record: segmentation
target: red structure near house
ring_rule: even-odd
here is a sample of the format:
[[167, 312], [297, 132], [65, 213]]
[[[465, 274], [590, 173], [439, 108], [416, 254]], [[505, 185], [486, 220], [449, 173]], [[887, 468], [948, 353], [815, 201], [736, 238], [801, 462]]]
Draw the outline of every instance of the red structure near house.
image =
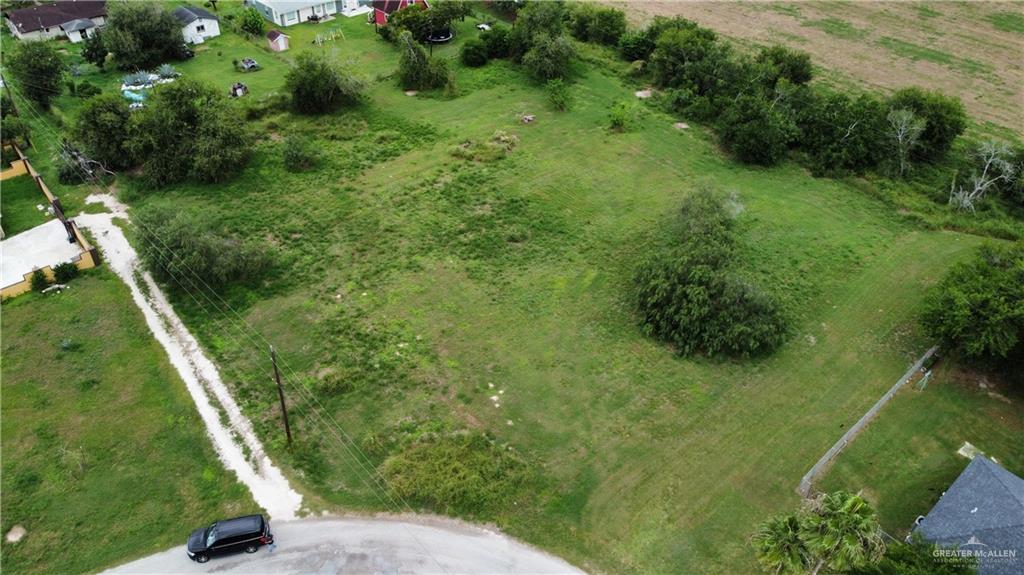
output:
[[428, 0], [373, 0], [372, 4], [373, 12], [373, 22], [379, 26], [383, 26], [387, 24], [388, 17], [393, 13], [408, 6], [416, 4], [420, 4], [429, 9]]

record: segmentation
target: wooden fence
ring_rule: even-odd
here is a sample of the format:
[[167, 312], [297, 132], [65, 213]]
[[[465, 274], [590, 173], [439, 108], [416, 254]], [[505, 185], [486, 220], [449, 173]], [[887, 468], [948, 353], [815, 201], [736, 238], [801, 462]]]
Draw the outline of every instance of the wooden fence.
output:
[[[41, 175], [37, 172], [17, 145], [10, 144], [18, 159], [11, 163], [11, 168], [0, 173], [0, 181], [8, 178], [26, 174], [30, 175], [65, 228], [68, 235], [68, 240], [77, 243], [81, 252], [71, 260], [80, 270], [96, 267], [101, 263], [97, 248], [92, 245], [73, 220], [67, 218], [59, 199], [53, 194], [43, 180]], [[0, 288], [0, 298], [4, 299], [18, 295], [31, 290], [31, 279], [35, 270], [24, 275], [22, 281]], [[55, 277], [52, 266], [47, 265], [39, 269], [52, 281]]]

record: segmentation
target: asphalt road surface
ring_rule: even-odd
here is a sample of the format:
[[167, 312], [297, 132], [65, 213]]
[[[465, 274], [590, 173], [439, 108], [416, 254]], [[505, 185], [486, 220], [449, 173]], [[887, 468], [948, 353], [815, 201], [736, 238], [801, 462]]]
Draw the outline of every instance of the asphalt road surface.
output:
[[317, 574], [536, 574], [578, 574], [582, 572], [561, 559], [525, 545], [505, 535], [459, 522], [437, 519], [405, 520], [374, 519], [305, 519], [288, 522], [271, 522], [276, 544], [273, 551], [266, 547], [251, 555], [245, 553], [213, 558], [206, 564], [195, 563], [187, 557], [184, 545], [112, 569], [106, 573], [176, 574], [180, 573]]

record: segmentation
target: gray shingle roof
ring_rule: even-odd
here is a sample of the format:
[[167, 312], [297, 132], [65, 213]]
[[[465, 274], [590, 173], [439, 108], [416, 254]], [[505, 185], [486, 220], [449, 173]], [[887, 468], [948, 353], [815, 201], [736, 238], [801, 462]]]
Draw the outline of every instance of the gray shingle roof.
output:
[[983, 552], [1015, 551], [1015, 558], [980, 556], [979, 575], [1007, 575], [1024, 573], [1024, 480], [1011, 473], [986, 457], [978, 455], [967, 467], [949, 488], [915, 530], [925, 538], [943, 546]]
[[87, 29], [95, 27], [95, 23], [91, 20], [87, 19], [76, 19], [63, 23], [60, 27], [66, 32], [70, 32]]
[[216, 16], [209, 12], [201, 8], [190, 6], [183, 6], [177, 8], [171, 13], [180, 21], [182, 25], [186, 25], [198, 19], [219, 20]]

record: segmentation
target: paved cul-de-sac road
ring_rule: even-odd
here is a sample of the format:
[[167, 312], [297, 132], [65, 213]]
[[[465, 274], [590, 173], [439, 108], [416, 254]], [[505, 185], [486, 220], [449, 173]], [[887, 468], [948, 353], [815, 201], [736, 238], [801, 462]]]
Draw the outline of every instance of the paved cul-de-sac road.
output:
[[398, 520], [394, 519], [367, 518], [363, 519], [303, 519], [286, 522], [271, 522], [276, 544], [272, 551], [265, 546], [252, 555], [244, 553], [214, 558], [204, 564], [195, 563], [187, 557], [184, 545], [112, 569], [106, 573], [174, 574], [183, 573], [310, 574], [524, 574], [579, 574], [583, 572], [561, 559], [525, 545], [499, 533], [453, 521], [434, 519]]

